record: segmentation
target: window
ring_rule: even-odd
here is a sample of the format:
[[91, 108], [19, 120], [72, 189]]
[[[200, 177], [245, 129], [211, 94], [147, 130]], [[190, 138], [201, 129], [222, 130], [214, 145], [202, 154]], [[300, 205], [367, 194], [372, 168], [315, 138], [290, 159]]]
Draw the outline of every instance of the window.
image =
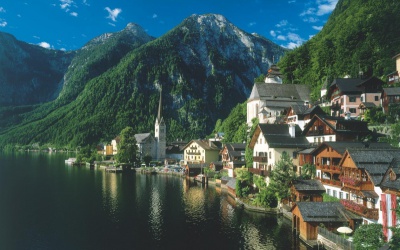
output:
[[361, 96], [360, 98], [361, 102], [364, 102], [364, 96]]
[[330, 135], [329, 140], [330, 141], [332, 141], [332, 137]]
[[336, 198], [337, 198], [337, 191], [335, 190], [333, 190], [333, 195], [332, 196]]
[[376, 102], [377, 101], [379, 100], [379, 96], [375, 96], [374, 98]]
[[328, 189], [327, 190], [327, 194], [330, 195], [330, 191], [332, 190]]
[[270, 151], [269, 154], [269, 159], [271, 159], [271, 155], [272, 156]]
[[356, 97], [354, 96], [350, 96], [349, 98], [349, 102], [356, 102]]
[[356, 113], [356, 108], [349, 108], [349, 112], [352, 113]]
[[339, 199], [343, 199], [343, 192], [339, 192]]

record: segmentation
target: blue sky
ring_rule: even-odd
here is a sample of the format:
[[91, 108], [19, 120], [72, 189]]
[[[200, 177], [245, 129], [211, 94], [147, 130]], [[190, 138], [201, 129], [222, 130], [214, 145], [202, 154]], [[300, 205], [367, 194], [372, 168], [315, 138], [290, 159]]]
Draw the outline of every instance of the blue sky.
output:
[[0, 31], [12, 34], [19, 40], [38, 45], [51, 49], [74, 50], [80, 48], [91, 39], [104, 33], [122, 30], [130, 22], [136, 23], [145, 29], [148, 34], [156, 37], [160, 37], [192, 14], [221, 14], [238, 27], [250, 33], [257, 33], [284, 47], [293, 48], [305, 42], [320, 31], [334, 8], [338, 0], [209, 0], [0, 0]]

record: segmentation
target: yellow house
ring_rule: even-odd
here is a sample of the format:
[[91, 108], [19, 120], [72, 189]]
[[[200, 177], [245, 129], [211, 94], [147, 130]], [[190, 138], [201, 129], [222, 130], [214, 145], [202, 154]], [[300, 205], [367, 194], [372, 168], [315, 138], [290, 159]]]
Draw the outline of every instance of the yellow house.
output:
[[214, 162], [219, 160], [220, 144], [222, 143], [217, 141], [201, 140], [191, 140], [184, 148], [184, 161], [185, 165], [190, 164], [195, 164], [208, 163]]

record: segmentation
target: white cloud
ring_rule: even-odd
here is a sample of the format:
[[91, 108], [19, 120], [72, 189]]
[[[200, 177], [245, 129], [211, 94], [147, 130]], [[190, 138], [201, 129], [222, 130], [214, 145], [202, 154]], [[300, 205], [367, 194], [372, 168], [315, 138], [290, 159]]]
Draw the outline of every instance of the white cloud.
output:
[[76, 12], [71, 12], [70, 15], [76, 17], [78, 16], [78, 13]]
[[118, 16], [122, 11], [120, 8], [117, 8], [113, 9], [113, 10], [108, 7], [105, 8], [105, 9], [108, 13], [109, 14], [106, 18], [110, 19], [115, 22], [116, 22], [116, 19]]
[[69, 9], [69, 7], [75, 2], [72, 0], [60, 0], [61, 4], [60, 5], [61, 9], [63, 9], [67, 11], [68, 13]]
[[0, 20], [0, 27], [4, 27], [7, 26], [7, 22], [3, 20]]
[[249, 25], [250, 27], [256, 25], [256, 22], [250, 22]]
[[288, 2], [289, 4], [294, 3], [297, 1], [295, 0], [289, 0]]
[[284, 20], [280, 21], [277, 25], [276, 23], [276, 27], [282, 27], [288, 25], [288, 21], [287, 20]]
[[87, 3], [87, 0], [83, 0], [82, 3], [87, 6], [89, 6], [91, 5]]
[[152, 17], [154, 19], [158, 17], [158, 15], [154, 13]]
[[322, 30], [323, 26], [312, 26], [312, 28], [319, 31]]
[[338, 1], [339, 0], [319, 0], [317, 1], [318, 5], [318, 10], [316, 14], [319, 16], [320, 16], [331, 13], [335, 8]]
[[316, 9], [314, 8], [308, 8], [308, 9], [304, 11], [301, 13], [300, 12], [300, 16], [310, 15], [314, 15], [316, 11]]
[[40, 38], [39, 36], [33, 36], [33, 38], [37, 39], [41, 39]]
[[302, 21], [310, 23], [314, 23], [319, 21], [319, 19], [315, 17], [306, 17], [302, 19], [304, 20]]
[[277, 39], [280, 40], [284, 41], [287, 40], [285, 36], [281, 35], [277, 36]]
[[5, 13], [7, 11], [2, 7], [0, 5], [0, 13]]
[[108, 22], [109, 25], [115, 27], [116, 25], [114, 23]]
[[49, 43], [45, 42], [40, 42], [38, 45], [44, 48], [49, 49], [51, 48], [51, 45]]
[[291, 42], [289, 43], [285, 46], [283, 46], [289, 49], [293, 49], [298, 47], [302, 45], [302, 43], [296, 42]]
[[270, 34], [272, 37], [276, 37], [276, 33], [273, 29], [272, 31], [271, 29]]

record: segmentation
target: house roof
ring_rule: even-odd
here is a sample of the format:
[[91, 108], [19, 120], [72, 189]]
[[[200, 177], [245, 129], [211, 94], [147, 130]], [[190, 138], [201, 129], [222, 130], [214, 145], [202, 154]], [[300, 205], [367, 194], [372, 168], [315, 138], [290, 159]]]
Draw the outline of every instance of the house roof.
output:
[[222, 143], [217, 141], [203, 140], [191, 140], [183, 149], [183, 150], [190, 146], [191, 144], [196, 143], [202, 148], [205, 150], [212, 151], [218, 150], [219, 151], [222, 144]]
[[390, 88], [383, 88], [383, 92], [385, 92], [387, 96], [391, 96], [400, 95], [400, 87], [394, 87]]
[[330, 88], [337, 86], [342, 93], [357, 93], [361, 94], [361, 89], [357, 86], [363, 82], [363, 79], [357, 78], [337, 78], [335, 79], [334, 79], [330, 86]]
[[259, 124], [258, 127], [261, 131], [268, 144], [270, 148], [295, 148], [308, 147], [309, 143], [305, 137], [301, 135], [301, 129], [297, 124], [295, 127], [295, 137], [291, 137], [289, 133], [289, 126], [292, 125], [284, 124]]
[[[346, 212], [345, 208], [343, 206], [340, 202], [296, 202], [295, 208], [297, 206], [300, 212], [302, 217], [305, 222], [346, 222], [347, 220], [345, 216]], [[292, 210], [293, 212], [293, 207]]]
[[296, 180], [292, 182], [292, 184], [296, 190], [301, 191], [318, 191], [325, 192], [325, 189], [321, 182], [318, 180]]
[[388, 149], [393, 148], [389, 143], [379, 142], [366, 143], [362, 142], [349, 142], [338, 141], [334, 142], [325, 142], [319, 145], [312, 153], [315, 153], [328, 146], [340, 154], [343, 155], [347, 149], [354, 148], [369, 148], [373, 149], [386, 148]]
[[359, 108], [371, 108], [376, 107], [376, 104], [371, 102], [362, 102], [361, 104], [360, 102]]
[[234, 190], [236, 189], [236, 178], [230, 178], [226, 184], [228, 187]]
[[260, 99], [265, 100], [269, 99], [270, 100], [284, 99], [296, 101], [304, 101], [310, 99], [310, 89], [308, 85], [296, 84], [285, 84], [263, 83], [255, 83], [252, 90], [251, 94], [248, 100], [249, 101], [256, 99]]
[[[400, 160], [398, 159], [393, 159], [392, 163], [387, 172], [383, 178], [381, 182], [381, 187], [384, 188], [388, 188], [393, 190], [400, 191]], [[397, 177], [393, 180], [391, 180], [389, 174], [392, 170], [396, 176]]]
[[143, 133], [141, 134], [135, 134], [135, 138], [137, 143], [139, 144], [141, 143], [145, 143], [148, 139], [152, 138], [152, 137], [151, 133]]
[[321, 120], [324, 123], [337, 133], [343, 133], [361, 135], [367, 135], [371, 133], [372, 132], [368, 129], [367, 122], [363, 121], [355, 120], [348, 119], [348, 120], [343, 117], [337, 117], [315, 114], [317, 115], [314, 115], [310, 122], [306, 125], [303, 131], [303, 134], [306, 135], [317, 119]]

